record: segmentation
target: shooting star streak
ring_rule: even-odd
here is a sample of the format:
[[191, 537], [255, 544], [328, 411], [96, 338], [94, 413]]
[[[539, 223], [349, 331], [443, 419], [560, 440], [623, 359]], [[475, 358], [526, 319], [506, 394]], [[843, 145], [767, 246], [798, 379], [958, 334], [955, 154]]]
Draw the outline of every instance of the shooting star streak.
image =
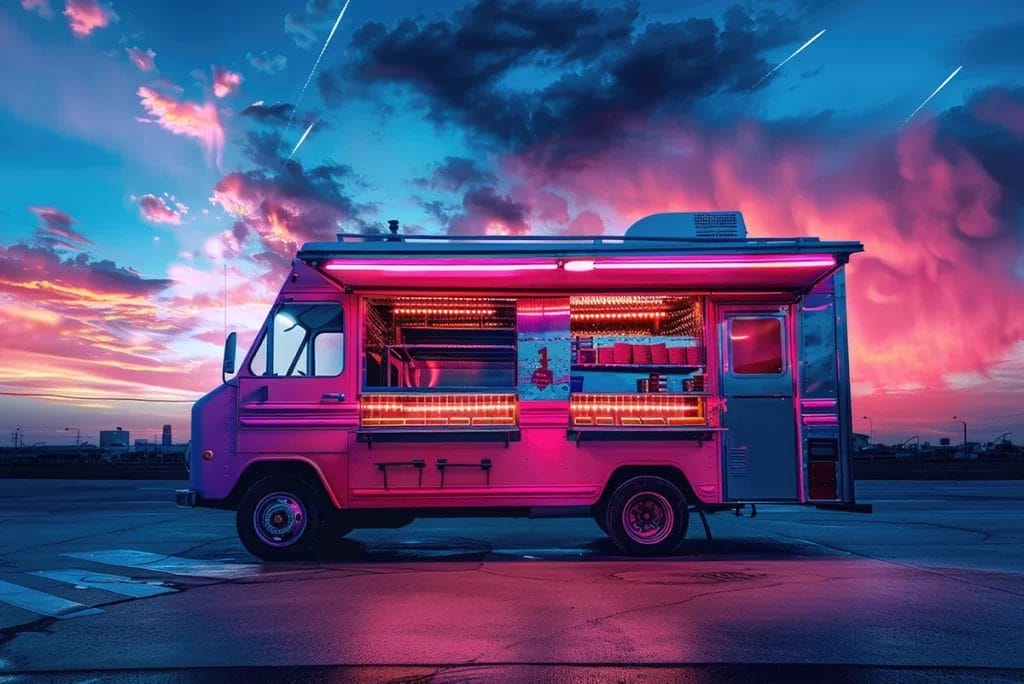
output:
[[826, 29], [823, 29], [806, 42], [756, 82], [750, 89], [751, 91], [755, 88], [762, 82], [808, 47], [826, 32]]
[[959, 73], [962, 68], [961, 64], [922, 102], [900, 126], [901, 129], [923, 108], [927, 105], [929, 101], [933, 98]]
[[315, 120], [314, 122], [310, 124], [300, 138], [292, 151], [287, 158], [286, 162], [291, 160], [294, 155], [302, 145], [313, 128], [316, 122]]
[[342, 20], [350, 3], [350, 0], [346, 0], [332, 28], [327, 37], [302, 89], [293, 109], [287, 125], [285, 131], [289, 131], [296, 111], [297, 111], [306, 91], [316, 72], [323, 56], [332, 40], [338, 27]]

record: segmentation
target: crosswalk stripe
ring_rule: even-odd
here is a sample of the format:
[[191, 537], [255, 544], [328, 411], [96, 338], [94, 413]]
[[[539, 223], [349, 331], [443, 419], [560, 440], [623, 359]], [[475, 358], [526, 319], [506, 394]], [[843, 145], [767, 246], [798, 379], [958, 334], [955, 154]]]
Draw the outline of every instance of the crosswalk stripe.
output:
[[42, 615], [63, 619], [102, 613], [103, 609], [95, 608], [43, 592], [35, 590], [5, 581], [0, 580], [0, 601]]
[[124, 596], [136, 598], [143, 598], [175, 592], [176, 590], [156, 582], [149, 582], [116, 575], [95, 572], [79, 569], [64, 569], [48, 571], [36, 571], [31, 574], [73, 585], [102, 590]]
[[262, 573], [263, 569], [261, 565], [197, 560], [175, 556], [132, 550], [119, 549], [89, 552], [64, 553], [63, 556], [109, 565], [137, 568], [177, 575], [221, 579], [236, 579], [248, 577]]

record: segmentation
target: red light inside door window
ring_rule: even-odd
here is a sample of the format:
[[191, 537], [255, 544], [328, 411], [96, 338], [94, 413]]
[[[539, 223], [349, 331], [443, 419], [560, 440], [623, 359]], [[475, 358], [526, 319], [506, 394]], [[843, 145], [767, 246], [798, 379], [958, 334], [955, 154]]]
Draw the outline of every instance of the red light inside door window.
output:
[[736, 375], [765, 374], [781, 374], [784, 368], [781, 319], [776, 318], [735, 318], [731, 320], [730, 333], [732, 372]]

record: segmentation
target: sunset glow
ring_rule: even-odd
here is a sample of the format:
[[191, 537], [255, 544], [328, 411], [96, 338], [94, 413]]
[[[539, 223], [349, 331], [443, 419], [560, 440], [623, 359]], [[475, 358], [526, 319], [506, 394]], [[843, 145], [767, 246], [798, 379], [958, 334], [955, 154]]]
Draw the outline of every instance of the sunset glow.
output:
[[[1012, 79], [1019, 70], [986, 34], [991, 25], [961, 8], [909, 39], [884, 21], [888, 7], [880, 2], [825, 8], [823, 3], [677, 6], [592, 2], [509, 3], [500, 12], [485, 3], [351, 3], [297, 110], [294, 104], [343, 2], [287, 2], [277, 9], [226, 3], [237, 27], [161, 12], [154, 2], [22, 0], [0, 8], [0, 60], [0, 105], [5, 187], [0, 199], [0, 393], [0, 398], [1, 430], [33, 425], [38, 440], [68, 440], [68, 424], [93, 432], [123, 423], [145, 433], [169, 421], [179, 436], [188, 435], [187, 403], [218, 384], [224, 333], [238, 329], [245, 353], [303, 243], [335, 240], [338, 232], [387, 231], [386, 220], [399, 218], [403, 234], [619, 235], [638, 218], [663, 211], [741, 210], [751, 237], [814, 237], [865, 244], [847, 268], [855, 416], [872, 415], [876, 437], [895, 442], [914, 434], [934, 441], [961, 429], [950, 417], [966, 415], [974, 439], [986, 441], [1007, 430], [1024, 440], [1024, 191], [1018, 165], [1024, 154], [1024, 91]], [[794, 259], [731, 261], [668, 259], [532, 261], [488, 265], [494, 272], [559, 270], [559, 277], [589, 278], [611, 270], [627, 281], [642, 270], [823, 268], [832, 257], [810, 254]], [[471, 272], [482, 265], [335, 261], [329, 271]], [[962, 62], [963, 70], [906, 124], [901, 124], [945, 75]], [[857, 49], [893, 73], [858, 76]], [[780, 68], [773, 69], [825, 26], [829, 31]], [[288, 160], [304, 130], [310, 135]]]

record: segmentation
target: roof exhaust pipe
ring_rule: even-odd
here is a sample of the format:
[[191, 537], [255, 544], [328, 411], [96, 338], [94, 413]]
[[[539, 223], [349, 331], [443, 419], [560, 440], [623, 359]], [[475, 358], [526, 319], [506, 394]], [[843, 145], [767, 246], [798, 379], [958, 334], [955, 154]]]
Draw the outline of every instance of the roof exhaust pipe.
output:
[[386, 239], [386, 241], [402, 241], [402, 237], [398, 234], [399, 230], [399, 220], [393, 219], [388, 221], [388, 227], [391, 234]]

